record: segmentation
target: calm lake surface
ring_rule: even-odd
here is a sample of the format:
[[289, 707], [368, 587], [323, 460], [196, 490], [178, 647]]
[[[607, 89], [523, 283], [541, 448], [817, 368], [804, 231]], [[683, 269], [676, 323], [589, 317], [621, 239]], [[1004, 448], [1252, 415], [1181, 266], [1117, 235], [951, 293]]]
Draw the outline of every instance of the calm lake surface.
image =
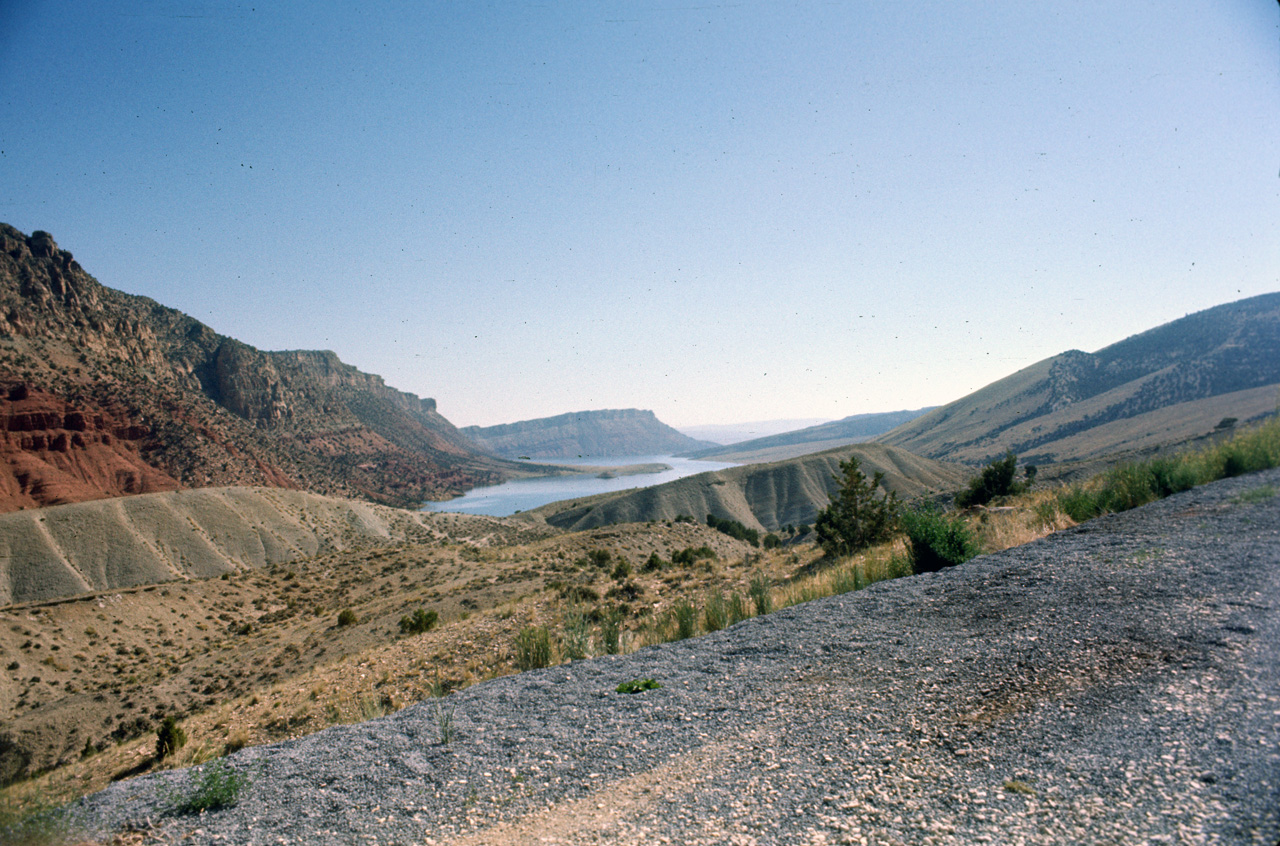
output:
[[449, 501], [427, 503], [422, 510], [503, 516], [509, 516], [519, 511], [526, 511], [551, 502], [608, 492], [647, 487], [695, 474], [735, 466], [729, 463], [695, 460], [671, 456], [649, 455], [645, 456], [599, 457], [588, 459], [563, 459], [548, 463], [605, 467], [619, 467], [628, 465], [658, 463], [669, 465], [673, 469], [659, 473], [625, 476], [602, 480], [592, 475], [539, 478], [510, 481], [499, 485], [473, 489], [463, 496]]

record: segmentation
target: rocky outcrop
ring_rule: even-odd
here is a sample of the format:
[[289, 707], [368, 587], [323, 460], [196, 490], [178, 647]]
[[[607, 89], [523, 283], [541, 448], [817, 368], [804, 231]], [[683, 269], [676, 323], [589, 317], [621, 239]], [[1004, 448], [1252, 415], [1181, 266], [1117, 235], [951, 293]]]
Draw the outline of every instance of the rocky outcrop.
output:
[[[512, 468], [505, 462], [481, 452], [436, 411], [434, 401], [389, 388], [379, 376], [359, 372], [328, 351], [265, 352], [222, 335], [179, 311], [99, 285], [46, 231], [27, 235], [0, 223], [0, 378], [6, 386], [23, 384], [56, 404], [110, 421], [111, 435], [126, 443], [106, 444], [87, 437], [60, 439], [60, 430], [0, 444], [9, 462], [0, 464], [0, 509], [180, 487], [253, 484], [299, 488], [402, 505], [454, 495], [476, 485], [500, 481]], [[76, 460], [46, 461], [49, 454], [74, 456]]]
[[506, 458], [557, 459], [676, 454], [715, 445], [690, 438], [658, 420], [652, 411], [633, 409], [576, 412], [545, 418], [487, 427], [465, 427], [461, 432], [487, 450]]

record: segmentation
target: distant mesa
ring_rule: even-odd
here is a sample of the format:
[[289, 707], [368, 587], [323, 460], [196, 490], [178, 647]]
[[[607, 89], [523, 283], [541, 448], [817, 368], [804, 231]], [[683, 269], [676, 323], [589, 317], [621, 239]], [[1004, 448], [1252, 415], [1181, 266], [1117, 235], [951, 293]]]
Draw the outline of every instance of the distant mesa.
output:
[[551, 417], [486, 427], [464, 427], [460, 431], [483, 449], [500, 457], [543, 460], [675, 454], [718, 445], [690, 438], [658, 420], [653, 411], [632, 409], [573, 412]]
[[1012, 450], [1027, 462], [1039, 464], [1093, 460], [1146, 452], [1208, 435], [1227, 416], [1250, 422], [1274, 413], [1280, 400], [1280, 293], [1270, 293], [1207, 309], [1130, 337], [1092, 354], [1074, 350], [1046, 359], [898, 427], [875, 440], [937, 459], [979, 464]]
[[151, 492], [225, 485], [266, 485], [412, 507], [430, 498], [445, 498], [528, 470], [479, 450], [436, 411], [435, 402], [386, 386], [381, 377], [356, 370], [329, 351], [265, 352], [222, 335], [177, 310], [100, 285], [45, 231], [26, 236], [12, 226], [0, 224], [0, 454], [0, 511]]

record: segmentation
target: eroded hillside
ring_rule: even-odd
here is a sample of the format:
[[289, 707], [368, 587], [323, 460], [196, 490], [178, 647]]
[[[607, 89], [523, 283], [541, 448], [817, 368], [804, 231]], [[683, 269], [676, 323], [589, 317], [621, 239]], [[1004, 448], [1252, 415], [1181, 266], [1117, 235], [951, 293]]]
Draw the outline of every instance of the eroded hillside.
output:
[[[363, 498], [391, 504], [414, 504], [496, 481], [519, 469], [482, 453], [435, 410], [435, 402], [387, 387], [380, 377], [358, 371], [327, 351], [264, 352], [222, 335], [179, 311], [100, 285], [46, 231], [27, 235], [0, 223], [0, 395], [7, 395], [8, 432], [29, 432], [0, 439], [0, 510], [85, 500], [143, 491], [223, 485], [266, 485]], [[48, 413], [38, 422], [21, 405], [39, 401]], [[101, 428], [77, 428], [85, 421], [102, 421]]]

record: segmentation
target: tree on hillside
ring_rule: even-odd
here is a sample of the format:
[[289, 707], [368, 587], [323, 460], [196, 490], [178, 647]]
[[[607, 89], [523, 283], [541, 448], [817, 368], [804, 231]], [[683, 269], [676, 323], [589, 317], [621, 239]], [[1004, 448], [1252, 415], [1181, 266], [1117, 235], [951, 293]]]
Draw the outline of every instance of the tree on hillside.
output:
[[1015, 482], [1017, 458], [1013, 452], [1009, 450], [1004, 457], [993, 461], [984, 468], [979, 475], [971, 479], [967, 488], [957, 493], [955, 500], [956, 506], [962, 508], [987, 504], [997, 497], [1020, 493], [1030, 487], [1036, 475], [1035, 465], [1029, 465], [1025, 468], [1026, 480], [1021, 483]]
[[829, 505], [819, 512], [815, 525], [819, 543], [827, 554], [833, 556], [848, 555], [875, 544], [889, 540], [897, 527], [899, 504], [894, 493], [880, 490], [885, 474], [876, 472], [870, 482], [861, 471], [858, 458], [852, 457], [839, 465], [841, 473], [834, 478], [839, 487]]

